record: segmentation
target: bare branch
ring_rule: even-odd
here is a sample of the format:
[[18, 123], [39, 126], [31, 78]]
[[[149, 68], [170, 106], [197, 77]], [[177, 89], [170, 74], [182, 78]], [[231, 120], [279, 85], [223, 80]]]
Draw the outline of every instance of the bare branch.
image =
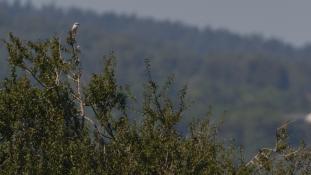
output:
[[47, 88], [47, 86], [33, 73], [28, 67], [24, 66], [25, 67], [21, 67], [32, 76], [42, 87]]

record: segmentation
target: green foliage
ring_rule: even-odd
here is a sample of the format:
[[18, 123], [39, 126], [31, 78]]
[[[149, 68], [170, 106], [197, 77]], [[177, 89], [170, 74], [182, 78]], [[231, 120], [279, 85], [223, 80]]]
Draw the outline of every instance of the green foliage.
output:
[[[135, 124], [129, 121], [126, 112], [126, 95], [116, 83], [114, 68], [114, 58], [112, 54], [106, 61], [103, 74], [99, 75], [93, 75], [89, 83], [85, 88], [84, 97], [81, 92], [82, 87], [80, 83], [81, 71], [79, 67], [79, 58], [74, 38], [68, 38], [68, 48], [62, 47], [57, 38], [38, 42], [24, 42], [10, 34], [10, 40], [6, 42], [12, 74], [2, 84], [0, 94], [0, 102], [1, 170], [2, 174], [131, 174], [140, 174], [151, 173], [166, 174], [188, 171], [182, 167], [196, 167], [188, 172], [207, 172], [206, 168], [199, 162], [191, 161], [193, 155], [189, 153], [196, 144], [192, 144], [190, 139], [183, 137], [175, 128], [181, 117], [184, 107], [185, 90], [181, 90], [179, 110], [174, 110], [173, 103], [166, 95], [165, 91], [167, 87], [159, 94], [158, 87], [151, 78], [147, 83], [142, 115], [143, 120], [141, 124]], [[93, 110], [93, 115], [82, 112], [89, 107]], [[216, 165], [218, 160], [208, 160]], [[114, 110], [121, 111], [117, 114]]]
[[[151, 75], [150, 63], [146, 60], [146, 71], [147, 79], [144, 92], [141, 113], [132, 114], [136, 120], [130, 120], [128, 112], [129, 108], [127, 103], [129, 99], [125, 90], [117, 83], [115, 73], [115, 55], [109, 55], [106, 60], [103, 72], [92, 76], [90, 82], [83, 87], [81, 83], [82, 70], [80, 66], [80, 52], [77, 48], [76, 40], [71, 35], [67, 40], [67, 44], [63, 46], [57, 38], [36, 42], [22, 41], [10, 33], [10, 39], [5, 42], [8, 51], [11, 74], [2, 82], [0, 92], [0, 174], [7, 174], [220, 174], [245, 174], [268, 173], [281, 173], [285, 172], [305, 174], [309, 172], [311, 160], [309, 150], [304, 147], [297, 149], [290, 148], [287, 143], [287, 130], [283, 127], [277, 130], [277, 145], [275, 149], [262, 149], [251, 161], [247, 162], [235, 146], [227, 146], [218, 136], [218, 126], [212, 123], [209, 118], [189, 124], [188, 134], [182, 134], [177, 128], [185, 114], [186, 104], [186, 87], [180, 90], [176, 100], [170, 97], [169, 92], [174, 79], [170, 77], [163, 87], [158, 85]], [[278, 158], [274, 159], [273, 153], [277, 154]]]
[[[28, 40], [35, 40], [53, 35], [60, 36], [59, 40], [65, 40], [68, 27], [74, 20], [81, 23], [79, 39], [82, 50], [83, 83], [89, 84], [86, 80], [93, 73], [100, 73], [102, 69], [102, 54], [108, 55], [112, 50], [116, 51], [119, 61], [117, 70], [117, 81], [123, 84], [130, 84], [132, 92], [141, 103], [143, 89], [140, 82], [144, 81], [144, 68], [143, 61], [146, 57], [152, 59], [153, 71], [153, 77], [155, 81], [162, 82], [161, 78], [174, 73], [176, 77], [174, 84], [179, 87], [185, 84], [189, 85], [188, 94], [198, 103], [189, 110], [191, 114], [183, 118], [183, 124], [192, 121], [194, 116], [202, 116], [208, 106], [212, 105], [214, 113], [220, 113], [226, 110], [228, 114], [223, 132], [238, 139], [239, 143], [247, 146], [247, 154], [253, 153], [262, 145], [270, 145], [274, 142], [270, 136], [279, 122], [291, 118], [301, 117], [310, 111], [311, 101], [310, 91], [311, 92], [310, 66], [311, 46], [296, 48], [277, 40], [265, 38], [257, 35], [251, 36], [243, 36], [221, 29], [214, 29], [207, 27], [203, 30], [177, 23], [156, 21], [152, 19], [141, 19], [134, 16], [118, 15], [110, 13], [100, 15], [93, 12], [75, 9], [61, 10], [52, 5], [39, 9], [35, 8], [30, 5], [23, 6], [18, 4], [12, 5], [0, 0], [0, 39], [7, 38], [7, 33], [11, 31]], [[0, 77], [4, 78], [10, 70], [7, 65], [5, 48], [0, 44]], [[311, 138], [308, 133], [309, 127], [297, 123], [296, 128], [305, 135], [306, 141], [311, 143]], [[59, 59], [50, 59], [53, 63], [52, 67], [62, 66], [65, 72], [74, 64], [61, 63]], [[44, 81], [48, 68], [43, 65], [37, 70], [31, 70]], [[40, 64], [48, 60], [38, 57], [35, 64]], [[178, 94], [173, 87], [169, 95]], [[74, 58], [67, 58], [72, 60], [67, 62], [71, 63], [75, 62]], [[15, 58], [14, 62], [18, 63], [21, 59]], [[54, 53], [57, 58], [59, 48]], [[79, 72], [80, 67], [76, 67], [75, 72]], [[69, 37], [69, 42], [74, 43]], [[188, 127], [183, 125], [184, 130]], [[51, 82], [47, 82], [51, 87]], [[56, 43], [53, 47], [57, 48]]]

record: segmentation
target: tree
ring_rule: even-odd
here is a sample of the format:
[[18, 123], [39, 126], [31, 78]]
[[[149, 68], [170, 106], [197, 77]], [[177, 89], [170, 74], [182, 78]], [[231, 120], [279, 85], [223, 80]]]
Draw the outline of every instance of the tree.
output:
[[[62, 45], [60, 39], [56, 37], [51, 39], [37, 42], [23, 41], [11, 34], [9, 41], [5, 41], [9, 56], [9, 61], [11, 73], [2, 83], [0, 93], [0, 174], [251, 174], [257, 172], [281, 172], [293, 167], [294, 172], [308, 172], [311, 163], [303, 161], [310, 159], [309, 152], [303, 147], [298, 150], [284, 151], [290, 149], [284, 141], [287, 137], [279, 133], [276, 152], [285, 158], [282, 162], [282, 166], [278, 166], [276, 170], [270, 167], [275, 163], [268, 155], [259, 153], [251, 162], [246, 162], [235, 146], [226, 146], [217, 135], [218, 127], [207, 118], [190, 124], [188, 134], [184, 135], [176, 127], [181, 120], [187, 107], [185, 98], [186, 94], [186, 88], [181, 89], [177, 100], [172, 99], [168, 93], [173, 81], [172, 77], [162, 86], [158, 85], [152, 78], [150, 63], [146, 60], [146, 72], [147, 78], [141, 112], [135, 113], [135, 117], [129, 117], [128, 107], [129, 96], [126, 90], [117, 84], [114, 67], [115, 63], [115, 58], [113, 54], [108, 56], [102, 74], [93, 74], [88, 84], [82, 87], [81, 79], [83, 71], [80, 66], [80, 52], [75, 38], [69, 35], [67, 39], [66, 45]], [[265, 158], [264, 162], [255, 158], [260, 156]], [[292, 156], [297, 160], [294, 164], [286, 164], [293, 161]], [[274, 150], [264, 149], [271, 153]], [[136, 118], [141, 120], [133, 120], [129, 118]]]

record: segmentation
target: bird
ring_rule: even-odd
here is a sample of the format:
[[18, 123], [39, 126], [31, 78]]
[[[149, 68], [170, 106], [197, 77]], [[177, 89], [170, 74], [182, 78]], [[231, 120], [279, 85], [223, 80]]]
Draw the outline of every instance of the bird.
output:
[[78, 28], [80, 24], [77, 22], [75, 22], [72, 27], [70, 31], [73, 38], [75, 38], [75, 37], [77, 33]]

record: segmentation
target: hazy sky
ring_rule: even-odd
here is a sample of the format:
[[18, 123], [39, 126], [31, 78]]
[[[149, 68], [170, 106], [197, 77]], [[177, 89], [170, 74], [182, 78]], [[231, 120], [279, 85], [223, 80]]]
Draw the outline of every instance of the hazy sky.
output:
[[[178, 20], [188, 24], [204, 27], [208, 25], [214, 28], [225, 28], [242, 34], [257, 33], [265, 34], [263, 36], [273, 36], [279, 38], [297, 45], [301, 45], [307, 42], [311, 42], [311, 0], [52, 0], [57, 5], [69, 7], [73, 5], [79, 7], [93, 9], [99, 12], [112, 11], [123, 13], [134, 13], [140, 16], [153, 17], [159, 19], [165, 19]], [[40, 4], [48, 2], [50, 0], [33, 0], [35, 3]]]

